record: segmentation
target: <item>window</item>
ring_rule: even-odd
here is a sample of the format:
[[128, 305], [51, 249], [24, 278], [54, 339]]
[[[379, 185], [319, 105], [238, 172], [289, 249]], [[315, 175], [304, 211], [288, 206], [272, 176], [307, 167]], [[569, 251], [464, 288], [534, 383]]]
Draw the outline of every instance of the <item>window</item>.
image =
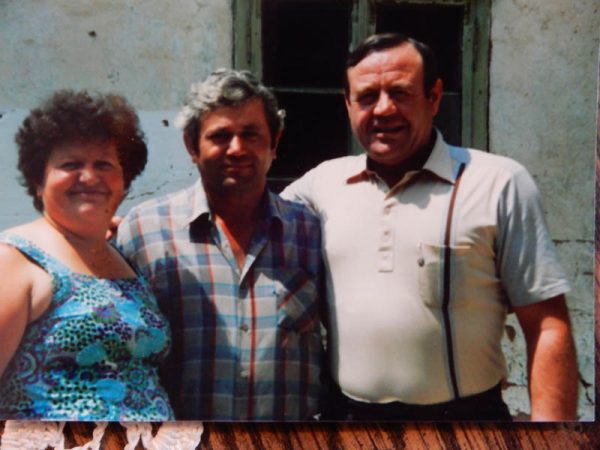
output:
[[277, 190], [323, 160], [362, 151], [352, 137], [346, 116], [343, 95], [343, 82], [348, 51], [369, 35], [376, 32], [399, 31], [428, 43], [438, 53], [445, 89], [440, 111], [435, 122], [450, 143], [487, 149], [487, 116], [489, 27], [489, 0], [407, 0], [235, 0], [234, 5], [234, 67], [251, 70], [275, 91], [281, 105], [287, 112], [286, 127], [279, 149], [279, 155], [270, 172], [270, 184]]

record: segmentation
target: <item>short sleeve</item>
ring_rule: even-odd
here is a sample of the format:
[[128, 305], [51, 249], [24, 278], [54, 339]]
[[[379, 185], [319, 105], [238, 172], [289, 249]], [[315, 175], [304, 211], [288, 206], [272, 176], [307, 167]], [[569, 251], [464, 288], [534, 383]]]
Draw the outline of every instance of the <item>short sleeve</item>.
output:
[[512, 306], [523, 306], [546, 300], [565, 293], [571, 289], [557, 257], [553, 242], [550, 237], [544, 217], [540, 194], [531, 176], [524, 168], [520, 168], [508, 182], [501, 194], [498, 205], [497, 266], [502, 285]]
[[314, 179], [316, 175], [315, 173], [315, 169], [312, 169], [286, 187], [281, 193], [280, 196], [285, 199], [294, 202], [300, 203], [308, 207], [314, 212], [316, 212], [313, 196], [313, 189]]

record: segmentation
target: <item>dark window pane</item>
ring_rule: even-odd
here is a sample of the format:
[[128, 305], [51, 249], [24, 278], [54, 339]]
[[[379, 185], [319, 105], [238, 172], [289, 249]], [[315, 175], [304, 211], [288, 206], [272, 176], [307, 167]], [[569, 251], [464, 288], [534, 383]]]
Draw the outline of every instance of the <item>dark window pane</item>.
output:
[[441, 131], [447, 143], [454, 145], [461, 146], [461, 99], [459, 94], [445, 94], [442, 99], [439, 111], [437, 115], [434, 119], [434, 125]]
[[280, 144], [277, 158], [274, 162], [269, 174], [270, 178], [292, 178], [297, 177], [324, 160], [345, 155], [348, 151], [348, 133], [346, 111], [342, 95], [332, 95], [297, 93], [278, 93], [277, 97], [281, 106], [287, 111], [286, 123]]
[[350, 11], [351, 2], [344, 0], [295, 1], [265, 0], [263, 6], [263, 79], [265, 83], [272, 86], [338, 88], [343, 85], [344, 65], [348, 50]]
[[446, 91], [461, 92], [461, 62], [463, 7], [454, 5], [397, 5], [383, 4], [376, 7], [377, 17], [376, 28], [378, 33], [385, 32], [400, 32], [424, 42], [430, 46], [437, 55]]

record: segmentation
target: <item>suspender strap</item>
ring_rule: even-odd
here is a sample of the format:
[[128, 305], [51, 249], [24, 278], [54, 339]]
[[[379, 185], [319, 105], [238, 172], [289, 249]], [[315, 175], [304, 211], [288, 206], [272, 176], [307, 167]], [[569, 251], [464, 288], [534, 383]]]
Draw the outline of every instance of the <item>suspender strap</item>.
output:
[[451, 279], [450, 280], [451, 268], [451, 251], [450, 247], [453, 216], [457, 193], [465, 167], [465, 163], [460, 164], [451, 195], [446, 224], [444, 242], [443, 287], [442, 308], [444, 323], [449, 369], [453, 392], [455, 399], [460, 397], [458, 386], [454, 357], [454, 353], [450, 315], [449, 311]]

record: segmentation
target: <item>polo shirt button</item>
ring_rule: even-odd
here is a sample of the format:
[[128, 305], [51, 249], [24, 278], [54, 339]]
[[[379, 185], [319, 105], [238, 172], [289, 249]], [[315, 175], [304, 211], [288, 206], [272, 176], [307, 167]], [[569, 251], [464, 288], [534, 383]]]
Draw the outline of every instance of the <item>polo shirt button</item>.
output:
[[423, 267], [425, 263], [425, 262], [424, 258], [420, 257], [422, 258], [418, 258], [417, 263], [420, 267]]
[[241, 331], [246, 332], [247, 332], [249, 328], [247, 324], [246, 323], [242, 323], [239, 328], [240, 328]]

